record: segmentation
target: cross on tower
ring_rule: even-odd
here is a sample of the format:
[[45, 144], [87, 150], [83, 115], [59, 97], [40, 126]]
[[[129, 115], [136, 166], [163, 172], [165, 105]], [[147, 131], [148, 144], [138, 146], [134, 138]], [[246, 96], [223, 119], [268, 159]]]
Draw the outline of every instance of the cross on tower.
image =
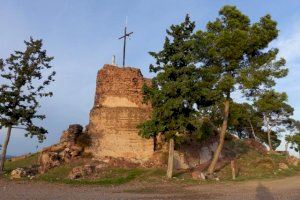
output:
[[121, 37], [117, 39], [124, 39], [123, 52], [123, 68], [125, 65], [125, 61], [126, 47], [126, 41], [127, 37], [128, 37], [132, 34], [134, 33], [132, 32], [127, 33], [127, 19], [126, 17], [126, 22], [124, 30], [124, 35]]

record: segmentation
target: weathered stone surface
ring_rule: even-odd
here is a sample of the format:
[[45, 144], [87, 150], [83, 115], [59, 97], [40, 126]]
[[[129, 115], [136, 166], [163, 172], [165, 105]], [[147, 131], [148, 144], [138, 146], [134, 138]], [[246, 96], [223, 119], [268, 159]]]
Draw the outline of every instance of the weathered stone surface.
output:
[[27, 176], [26, 170], [22, 168], [18, 168], [16, 169], [15, 169], [11, 172], [10, 177], [12, 179], [19, 179]]
[[75, 167], [73, 168], [68, 176], [71, 179], [77, 179], [92, 175], [93, 174], [95, 170], [95, 166], [89, 165], [83, 165], [85, 166], [81, 166]]
[[[209, 163], [212, 158], [213, 154], [217, 147], [218, 143], [215, 139], [211, 139], [203, 142], [199, 144], [193, 143], [189, 145], [181, 145], [174, 153], [174, 168], [177, 169], [185, 169], [199, 167], [200, 165]], [[224, 157], [221, 153], [220, 158]]]
[[268, 151], [266, 147], [261, 143], [258, 141], [254, 139], [246, 139], [244, 140], [246, 144], [247, 145], [251, 148], [255, 149], [262, 154], [266, 154]]
[[284, 169], [289, 169], [288, 165], [284, 163], [279, 163], [279, 169], [286, 170]]
[[46, 172], [50, 169], [60, 165], [61, 161], [60, 162], [59, 155], [57, 153], [53, 152], [44, 152], [40, 155], [39, 160], [39, 165], [40, 163], [39, 172], [42, 174]]
[[84, 150], [83, 147], [77, 145], [77, 138], [83, 134], [82, 130], [83, 130], [82, 126], [75, 124], [69, 126], [68, 130], [64, 131], [60, 141], [60, 143], [51, 146], [43, 149], [39, 158], [39, 165], [40, 163], [39, 172], [42, 173], [42, 174], [46, 172], [50, 169], [58, 166], [62, 164], [63, 163], [67, 163], [80, 156]]
[[60, 143], [68, 142], [71, 143], [75, 143], [77, 138], [78, 138], [78, 136], [82, 133], [83, 129], [83, 127], [81, 125], [77, 124], [71, 124], [73, 125], [69, 125], [69, 127], [67, 131], [64, 131], [60, 139]]
[[290, 165], [294, 166], [298, 166], [300, 162], [300, 159], [293, 156], [289, 156], [287, 159], [287, 163]]
[[104, 157], [123, 158], [136, 163], [143, 163], [147, 161], [152, 157], [154, 150], [154, 144], [152, 139], [145, 139], [138, 135], [137, 125], [149, 118], [151, 107], [148, 105], [142, 103], [143, 94], [141, 90], [144, 83], [150, 84], [149, 80], [144, 79], [139, 69], [132, 68], [128, 67], [122, 68], [110, 65], [105, 65], [98, 73], [96, 87], [96, 92], [94, 106], [90, 113], [90, 119], [88, 129], [88, 133], [91, 139], [91, 146], [85, 151], [93, 153], [96, 158], [103, 159]]
[[206, 179], [205, 175], [202, 171], [196, 170], [195, 170], [191, 173], [192, 179], [197, 180], [205, 180]]

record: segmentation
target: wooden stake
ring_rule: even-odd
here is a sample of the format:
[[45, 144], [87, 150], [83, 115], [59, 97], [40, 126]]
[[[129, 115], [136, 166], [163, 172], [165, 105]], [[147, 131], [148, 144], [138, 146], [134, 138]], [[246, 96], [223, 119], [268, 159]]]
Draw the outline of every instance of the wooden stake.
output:
[[168, 163], [167, 174], [167, 178], [170, 178], [168, 179], [172, 178], [173, 173], [174, 157], [174, 140], [172, 137], [169, 142], [169, 150]]
[[236, 178], [236, 161], [235, 160], [231, 160], [231, 164], [232, 178], [234, 181]]

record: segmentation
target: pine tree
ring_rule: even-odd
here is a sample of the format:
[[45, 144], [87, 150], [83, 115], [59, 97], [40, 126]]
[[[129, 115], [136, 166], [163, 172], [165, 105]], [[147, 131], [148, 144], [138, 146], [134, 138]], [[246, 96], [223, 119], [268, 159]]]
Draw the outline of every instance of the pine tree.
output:
[[219, 94], [218, 101], [223, 103], [223, 121], [220, 130], [220, 134], [219, 144], [215, 152], [211, 163], [208, 169], [208, 173], [213, 173], [223, 147], [225, 135], [228, 127], [228, 119], [230, 111], [230, 102], [232, 102], [232, 92], [239, 91], [243, 93], [249, 98], [259, 90], [265, 87], [271, 87], [275, 85], [275, 79], [285, 77], [288, 71], [284, 68], [285, 60], [281, 59], [277, 60], [278, 48], [267, 49], [270, 42], [277, 38], [278, 32], [275, 21], [271, 19], [270, 15], [263, 16], [260, 21], [250, 25], [250, 19], [242, 13], [234, 6], [224, 6], [219, 12], [220, 17], [213, 21], [208, 23], [205, 31], [198, 30], [195, 38], [197, 47], [198, 62], [202, 64], [202, 68], [205, 73], [211, 72], [211, 78], [214, 85], [209, 92], [214, 92]]
[[268, 139], [268, 144], [270, 151], [273, 151], [273, 147], [271, 137], [271, 133], [273, 132], [276, 134], [286, 131], [292, 126], [292, 121], [291, 117], [293, 114], [293, 109], [287, 102], [287, 94], [285, 93], [279, 93], [273, 90], [269, 90], [259, 95], [259, 97], [255, 100], [254, 105], [261, 114], [262, 114], [264, 122], [264, 126], [267, 133]]
[[162, 133], [169, 142], [169, 156], [167, 176], [168, 178], [172, 178], [173, 168], [173, 159], [174, 145], [178, 144], [184, 141], [192, 135], [199, 133], [199, 120], [197, 116], [198, 113], [196, 109], [195, 104], [198, 99], [198, 91], [200, 87], [197, 85], [198, 75], [194, 61], [194, 42], [192, 37], [195, 26], [194, 22], [191, 22], [189, 16], [187, 15], [184, 22], [178, 25], [172, 25], [167, 31], [167, 36], [164, 43], [163, 49], [157, 53], [150, 51], [150, 55], [154, 57], [156, 61], [155, 65], [150, 65], [150, 72], [157, 73], [157, 76], [152, 79], [152, 86], [150, 87], [144, 85], [143, 90], [145, 101], [151, 103], [153, 108], [151, 119], [140, 125], [140, 134], [145, 137], [155, 137], [158, 133]]
[[46, 50], [42, 50], [42, 40], [34, 40], [31, 37], [29, 41], [24, 41], [26, 48], [25, 52], [19, 51], [15, 51], [6, 61], [0, 60], [0, 75], [1, 79], [0, 88], [0, 128], [7, 128], [7, 134], [3, 145], [0, 166], [0, 172], [3, 172], [7, 148], [13, 128], [18, 128], [26, 130], [25, 137], [30, 136], [31, 137], [36, 136], [41, 143], [44, 139], [47, 132], [43, 127], [36, 126], [34, 123], [35, 119], [43, 120], [46, 116], [37, 113], [40, 106], [39, 100], [43, 97], [51, 97], [53, 92], [45, 91], [47, 87], [54, 79], [55, 71], [50, 71], [51, 67], [50, 63], [53, 57], [47, 57]]

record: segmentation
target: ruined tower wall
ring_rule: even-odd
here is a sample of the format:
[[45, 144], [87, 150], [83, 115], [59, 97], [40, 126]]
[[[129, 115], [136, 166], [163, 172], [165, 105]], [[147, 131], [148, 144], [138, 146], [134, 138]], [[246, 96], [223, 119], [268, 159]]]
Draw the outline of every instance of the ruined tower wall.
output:
[[151, 106], [142, 103], [142, 94], [141, 90], [144, 83], [150, 84], [150, 80], [144, 79], [139, 69], [127, 67], [121, 68], [111, 65], [104, 65], [104, 67], [97, 73], [96, 90], [94, 105], [90, 113], [90, 119], [88, 128], [88, 132], [91, 138], [92, 145], [88, 150], [97, 158], [110, 157], [119, 158], [123, 158], [131, 161], [140, 163], [145, 162], [151, 158], [153, 154], [154, 145], [152, 139], [145, 139], [138, 135], [137, 125], [149, 118], [151, 111]]

